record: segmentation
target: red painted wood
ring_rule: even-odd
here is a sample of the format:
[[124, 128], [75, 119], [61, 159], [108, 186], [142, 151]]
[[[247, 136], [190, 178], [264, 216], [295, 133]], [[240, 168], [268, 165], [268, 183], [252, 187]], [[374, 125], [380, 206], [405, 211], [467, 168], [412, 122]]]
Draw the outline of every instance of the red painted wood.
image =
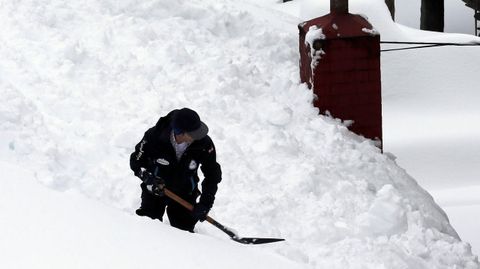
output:
[[[362, 17], [357, 15], [338, 13], [334, 13], [305, 22], [299, 25], [300, 37], [299, 49], [300, 53], [300, 75], [301, 81], [306, 83], [318, 97], [313, 104], [320, 109], [321, 113], [329, 111], [332, 116], [344, 120], [353, 120], [354, 124], [348, 128], [352, 131], [371, 139], [382, 139], [381, 79], [380, 66], [380, 36], [371, 34], [363, 29], [372, 29], [371, 25]], [[325, 38], [322, 42], [322, 49], [325, 53], [312, 70], [311, 47], [304, 42], [306, 34], [313, 25], [322, 28]]]

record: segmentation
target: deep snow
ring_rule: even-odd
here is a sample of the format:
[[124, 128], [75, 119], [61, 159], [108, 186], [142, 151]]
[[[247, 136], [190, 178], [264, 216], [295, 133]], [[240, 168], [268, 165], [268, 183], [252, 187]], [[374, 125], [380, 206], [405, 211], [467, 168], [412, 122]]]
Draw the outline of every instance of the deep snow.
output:
[[159, 225], [158, 221], [148, 220], [134, 216], [87, 198], [73, 190], [58, 192], [40, 185], [34, 178], [32, 172], [16, 165], [0, 162], [4, 177], [11, 179], [2, 183], [2, 193], [0, 200], [2, 237], [0, 243], [1, 262], [2, 268], [156, 268], [252, 268], [300, 268], [300, 265], [266, 251], [245, 247], [198, 234], [189, 234], [165, 225]]
[[[100, 267], [109, 263], [110, 255], [100, 255], [110, 245], [124, 268], [151, 266], [150, 256], [166, 260], [171, 267], [177, 255], [175, 248], [188, 247], [192, 260], [184, 261], [186, 268], [197, 263], [210, 268], [252, 267], [260, 255], [266, 255], [265, 265], [257, 264], [256, 268], [279, 266], [292, 267], [292, 263], [275, 256], [279, 254], [302, 265], [319, 268], [478, 268], [478, 263], [468, 244], [460, 241], [444, 213], [427, 193], [388, 155], [382, 155], [373, 143], [351, 133], [338, 121], [317, 115], [317, 110], [311, 107], [312, 93], [298, 82], [297, 18], [272, 10], [270, 0], [260, 5], [249, 2], [154, 0], [92, 1], [74, 2], [31, 1], [1, 3], [0, 16], [4, 30], [0, 35], [0, 101], [1, 159], [5, 172], [25, 165], [48, 190], [22, 177], [32, 177], [27, 172], [19, 175], [7, 172], [3, 175], [2, 204], [12, 202], [5, 210], [12, 215], [0, 225], [10, 232], [0, 244], [2, 250], [13, 244], [19, 248], [9, 249], [10, 256], [0, 261], [2, 267], [28, 268], [31, 263], [21, 264], [15, 259], [25, 254], [21, 247], [30, 243], [43, 248], [37, 266], [48, 268], [58, 251], [68, 257], [59, 266]], [[163, 225], [129, 215], [139, 204], [139, 182], [128, 169], [128, 156], [146, 128], [154, 124], [158, 117], [172, 109], [185, 106], [196, 109], [210, 127], [224, 175], [212, 215], [240, 231], [240, 235], [285, 237], [287, 241], [247, 253], [206, 223], [198, 226], [198, 235], [185, 234]], [[391, 30], [389, 38], [402, 37], [414, 39], [417, 32], [382, 20], [385, 16], [381, 1], [369, 0], [361, 7], [380, 31]], [[41, 224], [32, 226], [15, 207], [27, 198], [33, 207], [20, 207]], [[70, 224], [78, 224], [73, 241], [83, 237], [87, 243], [70, 245]], [[433, 39], [467, 40], [472, 37], [431, 34]], [[59, 234], [51, 231], [43, 233], [58, 216], [60, 211]], [[153, 240], [145, 234], [168, 239], [168, 243]], [[209, 257], [220, 251], [222, 259], [214, 261]], [[94, 243], [106, 233], [104, 245]], [[233, 263], [224, 253], [238, 255]], [[144, 242], [149, 252], [142, 252], [139, 248]], [[116, 235], [129, 231], [126, 240]], [[76, 209], [82, 213], [77, 216], [68, 209]], [[80, 193], [96, 201], [90, 201], [76, 193]], [[92, 218], [98, 222], [97, 226], [90, 224]], [[43, 245], [51, 237], [53, 244]], [[55, 207], [56, 211], [50, 212], [45, 208]], [[64, 192], [54, 194], [50, 189]]]
[[[470, 197], [480, 197], [478, 179], [480, 175], [477, 167], [480, 162], [480, 154], [479, 125], [474, 123], [480, 118], [480, 112], [477, 105], [480, 98], [477, 79], [480, 69], [478, 62], [474, 60], [480, 49], [476, 47], [446, 47], [382, 53], [382, 76], [384, 149], [397, 157], [396, 161], [424, 187], [432, 194], [435, 199], [446, 211], [462, 239], [471, 242], [475, 253], [480, 253], [480, 237], [477, 232], [480, 200]], [[479, 39], [468, 35], [444, 34], [414, 30], [404, 26], [392, 23], [384, 5], [372, 4], [376, 1], [360, 1], [351, 3], [353, 12], [367, 15], [374, 26], [379, 29], [383, 40], [438, 42], [479, 43]], [[329, 6], [314, 0], [288, 2], [288, 6], [276, 5], [281, 10], [306, 19], [315, 16], [317, 11], [328, 12]], [[399, 7], [410, 3], [396, 2]], [[398, 46], [383, 45], [384, 49]], [[451, 197], [456, 197], [456, 202], [452, 203]]]

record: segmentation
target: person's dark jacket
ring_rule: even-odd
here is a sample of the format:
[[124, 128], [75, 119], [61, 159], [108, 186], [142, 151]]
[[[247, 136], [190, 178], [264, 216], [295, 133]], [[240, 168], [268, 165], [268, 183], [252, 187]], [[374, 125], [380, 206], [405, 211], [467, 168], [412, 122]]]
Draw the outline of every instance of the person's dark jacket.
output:
[[202, 193], [199, 202], [211, 209], [217, 190], [217, 185], [221, 180], [221, 170], [220, 166], [216, 161], [216, 153], [214, 145], [211, 139], [208, 135], [202, 139], [194, 141], [186, 150], [179, 161], [177, 161], [175, 150], [171, 142], [172, 127], [171, 126], [172, 117], [177, 110], [174, 110], [164, 117], [161, 117], [155, 126], [146, 131], [142, 140], [136, 145], [135, 150], [131, 155], [130, 160], [130, 166], [136, 176], [140, 176], [142, 167], [148, 171], [164, 179], [167, 188], [181, 196], [188, 196], [198, 191], [199, 178], [197, 174], [198, 167], [200, 166], [205, 178], [202, 183]]

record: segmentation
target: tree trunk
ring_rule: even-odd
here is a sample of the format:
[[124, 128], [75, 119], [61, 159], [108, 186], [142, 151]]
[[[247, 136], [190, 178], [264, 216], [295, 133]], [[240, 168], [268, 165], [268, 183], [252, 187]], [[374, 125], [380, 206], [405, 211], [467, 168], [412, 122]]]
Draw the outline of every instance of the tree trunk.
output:
[[425, 30], [443, 32], [444, 30], [444, 0], [422, 0], [421, 5], [421, 20], [420, 29]]
[[395, 0], [385, 0], [385, 2], [390, 12], [392, 19], [393, 20], [395, 21]]
[[349, 5], [348, 0], [330, 0], [330, 12], [332, 13], [345, 14], [349, 12]]

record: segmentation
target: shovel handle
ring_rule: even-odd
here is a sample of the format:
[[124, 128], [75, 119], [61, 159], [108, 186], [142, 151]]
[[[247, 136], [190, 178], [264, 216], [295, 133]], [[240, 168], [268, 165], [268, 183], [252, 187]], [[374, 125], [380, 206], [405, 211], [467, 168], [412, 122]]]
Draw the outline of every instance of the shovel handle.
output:
[[[168, 189], [166, 188], [162, 189], [164, 190], [165, 195], [178, 203], [190, 211], [193, 211], [194, 206], [179, 196]], [[210, 223], [216, 226], [218, 226], [215, 224], [219, 222], [217, 222], [212, 218], [208, 216], [207, 216], [206, 220]]]

